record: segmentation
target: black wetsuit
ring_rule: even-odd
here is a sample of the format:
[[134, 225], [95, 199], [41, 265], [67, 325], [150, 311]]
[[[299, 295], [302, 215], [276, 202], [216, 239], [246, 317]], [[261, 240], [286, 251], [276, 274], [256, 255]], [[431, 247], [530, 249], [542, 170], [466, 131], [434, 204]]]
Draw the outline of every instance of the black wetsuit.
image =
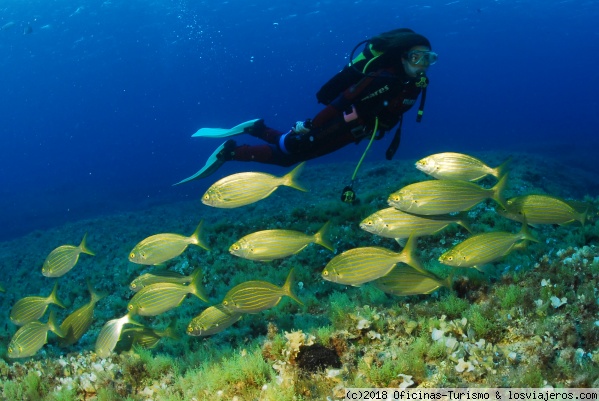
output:
[[[316, 158], [335, 151], [351, 143], [358, 143], [361, 139], [372, 136], [377, 116], [378, 122], [377, 140], [382, 138], [384, 134], [398, 124], [403, 114], [413, 106], [421, 92], [421, 88], [416, 85], [416, 80], [406, 76], [401, 64], [397, 63], [400, 68], [382, 67], [366, 75], [359, 72], [353, 67], [347, 66], [324, 85], [317, 94], [317, 100], [327, 106], [312, 119], [310, 132], [302, 134], [290, 131], [284, 133], [266, 126], [258, 127], [250, 134], [265, 141], [267, 145], [243, 145], [235, 147], [231, 156], [232, 160], [243, 161], [253, 161], [284, 166], [290, 166], [298, 162]], [[359, 68], [366, 64], [365, 59], [360, 66], [354, 66]]]

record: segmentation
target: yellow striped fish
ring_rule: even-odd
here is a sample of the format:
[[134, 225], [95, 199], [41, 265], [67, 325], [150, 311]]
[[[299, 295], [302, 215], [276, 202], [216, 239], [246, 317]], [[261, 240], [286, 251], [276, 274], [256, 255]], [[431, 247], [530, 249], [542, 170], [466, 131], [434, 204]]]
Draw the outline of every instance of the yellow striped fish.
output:
[[93, 321], [94, 310], [96, 303], [108, 294], [95, 292], [91, 285], [88, 283], [88, 290], [90, 294], [90, 302], [77, 309], [64, 319], [60, 327], [61, 331], [65, 334], [64, 338], [59, 341], [60, 346], [67, 346], [76, 343], [87, 331], [90, 327]]
[[45, 260], [42, 267], [42, 274], [47, 277], [60, 277], [70, 271], [75, 266], [79, 259], [80, 254], [83, 253], [93, 256], [96, 254], [87, 248], [86, 239], [87, 234], [85, 234], [79, 246], [67, 245], [59, 246], [50, 253]]
[[558, 197], [547, 195], [534, 195], [534, 194], [511, 198], [506, 201], [507, 209], [501, 208], [497, 208], [497, 212], [501, 215], [505, 217], [516, 221], [523, 222], [525, 217], [528, 224], [552, 224], [565, 225], [573, 223], [577, 221], [584, 225], [588, 211], [588, 205], [580, 211], [581, 205], [577, 202], [567, 201]]
[[154, 349], [163, 338], [170, 338], [176, 340], [180, 340], [180, 336], [176, 333], [175, 320], [170, 324], [166, 329], [162, 330], [153, 329], [148, 327], [129, 327], [123, 329], [119, 340], [115, 349], [117, 353], [131, 350], [133, 346], [139, 346], [145, 349]]
[[158, 265], [176, 257], [183, 253], [189, 245], [195, 245], [209, 251], [209, 247], [203, 242], [201, 233], [203, 221], [201, 221], [192, 235], [188, 237], [179, 234], [167, 233], [153, 235], [143, 240], [135, 246], [129, 255], [129, 260], [134, 263], [146, 265]]
[[493, 262], [509, 254], [517, 245], [520, 241], [525, 240], [539, 242], [528, 229], [527, 223], [523, 223], [522, 230], [518, 233], [513, 233], [498, 231], [482, 233], [472, 236], [453, 247], [439, 257], [439, 261], [444, 264], [456, 267], [473, 267], [479, 269], [485, 264]]
[[307, 190], [297, 181], [297, 177], [301, 172], [306, 162], [302, 162], [289, 173], [279, 177], [267, 173], [253, 172], [246, 172], [230, 175], [218, 181], [211, 186], [202, 197], [202, 202], [209, 206], [220, 208], [235, 208], [254, 203], [267, 197], [273, 193], [280, 185], [287, 186], [306, 192]]
[[221, 332], [241, 319], [242, 313], [233, 312], [229, 311], [226, 307], [221, 304], [211, 306], [206, 309], [199, 315], [192, 319], [187, 328], [187, 334], [193, 336], [209, 336]]
[[399, 265], [393, 269], [390, 273], [373, 281], [374, 286], [387, 293], [398, 296], [406, 296], [424, 294], [429, 294], [443, 286], [451, 289], [452, 274], [445, 281], [431, 272], [426, 273], [421, 271], [416, 270], [407, 265]]
[[134, 324], [141, 326], [139, 323], [132, 319], [132, 315], [128, 313], [124, 316], [118, 319], [109, 320], [102, 328], [97, 338], [95, 346], [96, 354], [101, 358], [107, 358], [113, 351], [121, 335], [124, 325], [129, 324]]
[[172, 283], [156, 283], [145, 287], [135, 294], [127, 306], [130, 313], [143, 316], [155, 316], [168, 311], [180, 305], [188, 294], [193, 294], [205, 302], [209, 302], [207, 296], [201, 286], [202, 276], [201, 268], [196, 268], [192, 274], [192, 280], [188, 286]]
[[491, 198], [505, 208], [505, 201], [502, 194], [507, 181], [507, 175], [504, 175], [493, 188], [487, 189], [470, 182], [458, 180], [430, 180], [411, 184], [390, 195], [388, 199], [389, 205], [403, 211], [421, 215], [437, 215], [468, 210], [485, 199]]
[[360, 224], [360, 228], [373, 234], [388, 238], [400, 239], [401, 238], [407, 238], [411, 235], [418, 236], [435, 235], [451, 224], [459, 224], [470, 232], [471, 230], [464, 213], [457, 216], [420, 216], [404, 212], [392, 207], [378, 211], [365, 218]]
[[58, 283], [56, 282], [51, 293], [48, 297], [32, 296], [23, 298], [16, 302], [12, 309], [11, 308], [10, 318], [13, 323], [20, 326], [30, 322], [35, 321], [42, 317], [46, 311], [49, 304], [55, 304], [64, 309], [65, 305], [58, 299], [57, 294]]
[[19, 329], [14, 335], [9, 343], [7, 353], [9, 357], [14, 359], [19, 358], [23, 358], [35, 355], [47, 342], [47, 332], [50, 330], [60, 337], [64, 336], [64, 334], [56, 323], [54, 311], [52, 311], [47, 322], [43, 323], [38, 321], [29, 322]]
[[288, 296], [301, 305], [304, 305], [295, 294], [292, 288], [293, 284], [294, 270], [292, 268], [282, 288], [268, 282], [256, 280], [257, 281], [248, 281], [240, 284], [232, 288], [225, 296], [222, 305], [231, 312], [246, 313], [257, 313], [275, 306], [278, 304], [283, 296]]
[[415, 165], [417, 169], [437, 179], [453, 179], [469, 181], [476, 181], [480, 180], [488, 175], [491, 175], [499, 179], [504, 174], [511, 159], [506, 160], [503, 164], [495, 168], [490, 167], [482, 161], [469, 155], [451, 152], [445, 152], [428, 156], [416, 162]]
[[236, 242], [229, 248], [229, 252], [233, 255], [252, 260], [265, 261], [269, 261], [286, 257], [298, 253], [311, 243], [315, 243], [324, 247], [331, 251], [335, 250], [326, 237], [329, 224], [328, 221], [315, 235], [307, 235], [301, 232], [292, 230], [283, 230], [279, 229], [259, 231], [245, 236]]
[[326, 280], [336, 283], [355, 286], [359, 286], [364, 283], [372, 281], [387, 274], [399, 263], [405, 263], [422, 272], [426, 272], [418, 260], [415, 255], [416, 238], [411, 235], [405, 247], [401, 252], [397, 253], [381, 247], [364, 247], [351, 249], [336, 256], [326, 265], [322, 273], [322, 277]]
[[186, 276], [174, 271], [168, 270], [160, 270], [153, 272], [144, 274], [139, 276], [131, 282], [129, 287], [132, 291], [137, 292], [143, 288], [149, 285], [157, 283], [167, 283], [186, 284], [191, 282], [193, 276]]

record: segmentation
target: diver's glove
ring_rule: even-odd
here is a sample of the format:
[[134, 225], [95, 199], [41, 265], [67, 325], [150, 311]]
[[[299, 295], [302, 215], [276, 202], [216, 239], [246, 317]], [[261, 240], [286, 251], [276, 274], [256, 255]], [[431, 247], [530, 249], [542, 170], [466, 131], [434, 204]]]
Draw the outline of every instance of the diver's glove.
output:
[[295, 133], [300, 134], [304, 134], [309, 133], [312, 127], [312, 119], [308, 119], [304, 121], [297, 121], [294, 127], [292, 127], [292, 131]]

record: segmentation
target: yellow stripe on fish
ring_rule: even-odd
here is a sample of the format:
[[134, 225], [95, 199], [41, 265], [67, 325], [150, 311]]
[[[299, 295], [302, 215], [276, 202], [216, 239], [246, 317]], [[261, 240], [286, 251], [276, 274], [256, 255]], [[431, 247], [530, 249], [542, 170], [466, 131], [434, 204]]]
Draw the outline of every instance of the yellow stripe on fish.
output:
[[265, 281], [256, 280], [242, 283], [232, 288], [225, 296], [221, 304], [231, 312], [246, 313], [256, 313], [276, 306], [280, 301], [283, 296], [288, 296], [301, 305], [303, 304], [292, 290], [294, 269], [291, 269], [284, 285], [280, 287]]
[[144, 274], [139, 276], [131, 282], [129, 287], [132, 291], [137, 292], [143, 288], [149, 285], [157, 283], [165, 283], [186, 284], [192, 281], [192, 276], [186, 276], [174, 271], [168, 270], [160, 270], [153, 272]]
[[257, 172], [246, 172], [230, 175], [218, 181], [211, 186], [202, 197], [202, 202], [209, 206], [220, 208], [235, 208], [254, 203], [267, 197], [275, 191], [280, 186], [288, 186], [303, 191], [308, 191], [296, 181], [306, 162], [302, 162], [290, 172], [281, 177], [278, 177], [270, 174]]
[[511, 198], [506, 201], [507, 208], [497, 208], [497, 212], [501, 215], [505, 217], [516, 221], [523, 222], [525, 217], [528, 224], [552, 224], [565, 225], [573, 223], [577, 221], [584, 225], [588, 211], [588, 205], [581, 204], [574, 201], [567, 201], [558, 197], [549, 195], [538, 195], [534, 194]]
[[322, 277], [326, 280], [341, 284], [356, 286], [375, 280], [387, 274], [399, 263], [405, 263], [422, 272], [426, 272], [416, 257], [414, 252], [416, 245], [416, 237], [411, 236], [408, 241], [405, 247], [401, 252], [397, 253], [381, 247], [364, 247], [351, 249], [336, 256], [326, 265], [322, 273]]
[[201, 270], [198, 267], [192, 274], [192, 280], [188, 286], [172, 283], [156, 283], [145, 287], [135, 294], [127, 306], [130, 313], [145, 316], [155, 316], [168, 311], [180, 305], [189, 293], [193, 294], [205, 302], [209, 301], [201, 286], [202, 276]]
[[477, 181], [489, 175], [499, 178], [505, 174], [508, 165], [511, 159], [506, 160], [503, 164], [495, 168], [490, 167], [482, 161], [472, 156], [464, 154], [451, 152], [445, 152], [428, 156], [416, 162], [415, 165], [417, 169], [437, 179], [453, 179], [469, 181]]
[[493, 232], [488, 232], [472, 236], [453, 247], [439, 257], [439, 261], [444, 264], [456, 267], [471, 267], [480, 268], [482, 265], [496, 261], [509, 254], [515, 247], [519, 241], [526, 240], [539, 242], [528, 229], [527, 224], [523, 223], [522, 230], [518, 233], [513, 233], [497, 231]]
[[64, 319], [60, 327], [61, 331], [65, 334], [65, 337], [59, 341], [61, 347], [74, 344], [85, 334], [90, 327], [93, 321], [94, 310], [96, 303], [108, 294], [95, 292], [91, 285], [88, 283], [88, 290], [90, 294], [90, 302], [77, 309]]
[[140, 324], [133, 320], [131, 314], [127, 314], [119, 319], [112, 319], [105, 323], [98, 336], [96, 341], [95, 348], [96, 354], [101, 358], [107, 358], [113, 351], [121, 335], [124, 325], [129, 323], [141, 326]]
[[48, 297], [32, 296], [23, 298], [16, 302], [12, 309], [11, 308], [10, 318], [13, 323], [20, 326], [30, 322], [35, 321], [42, 317], [50, 304], [55, 304], [64, 309], [65, 305], [58, 299], [57, 295], [58, 283], [56, 282], [51, 293]]
[[507, 175], [504, 175], [493, 188], [487, 189], [470, 182], [458, 180], [432, 180], [415, 183], [404, 187], [389, 196], [388, 201], [389, 205], [403, 211], [421, 215], [437, 215], [468, 210], [485, 199], [491, 198], [505, 208], [505, 201], [502, 194], [507, 181]]
[[42, 274], [47, 277], [60, 277], [70, 271], [75, 266], [79, 259], [80, 254], [83, 253], [95, 256], [93, 252], [87, 248], [86, 240], [87, 234], [85, 234], [79, 246], [67, 245], [60, 246], [52, 251], [45, 260], [42, 267]]
[[316, 243], [334, 252], [334, 249], [326, 237], [329, 224], [328, 221], [315, 235], [308, 235], [298, 231], [290, 230], [266, 230], [253, 233], [245, 236], [236, 242], [229, 248], [229, 252], [233, 255], [252, 260], [265, 261], [269, 261], [286, 257], [298, 253], [311, 243]]
[[373, 281], [374, 286], [387, 293], [398, 296], [406, 296], [424, 294], [429, 294], [435, 291], [442, 286], [451, 288], [452, 275], [444, 280], [440, 278], [431, 272], [426, 273], [417, 270], [407, 265], [399, 265], [393, 269], [390, 273]]
[[14, 359], [19, 358], [23, 358], [35, 355], [47, 342], [47, 331], [52, 331], [60, 337], [64, 337], [64, 334], [56, 324], [54, 310], [50, 314], [47, 324], [36, 321], [30, 322], [19, 329], [13, 336], [8, 346], [7, 353], [9, 357]]
[[171, 324], [164, 330], [157, 330], [149, 327], [139, 326], [125, 328], [123, 329], [115, 350], [116, 352], [129, 351], [134, 346], [139, 346], [145, 349], [150, 349], [155, 348], [162, 339], [167, 337], [176, 340], [180, 339], [176, 332], [176, 322], [174, 319]]
[[187, 328], [187, 334], [193, 336], [209, 336], [221, 332], [241, 319], [243, 313], [233, 312], [229, 311], [224, 305], [220, 304], [211, 306], [206, 309], [199, 315], [192, 319]]
[[146, 265], [156, 265], [161, 264], [180, 255], [186, 250], [189, 245], [195, 245], [209, 251], [209, 247], [202, 241], [202, 229], [203, 221], [201, 221], [192, 235], [188, 237], [179, 234], [167, 233], [153, 235], [143, 240], [135, 246], [129, 255], [129, 260], [134, 263]]
[[396, 239], [407, 238], [411, 235], [418, 236], [434, 235], [441, 231], [448, 226], [452, 224], [458, 224], [470, 231], [471, 230], [465, 218], [465, 214], [461, 214], [457, 216], [420, 216], [404, 212], [393, 207], [389, 207], [378, 211], [365, 218], [360, 224], [360, 228], [366, 231], [383, 237]]

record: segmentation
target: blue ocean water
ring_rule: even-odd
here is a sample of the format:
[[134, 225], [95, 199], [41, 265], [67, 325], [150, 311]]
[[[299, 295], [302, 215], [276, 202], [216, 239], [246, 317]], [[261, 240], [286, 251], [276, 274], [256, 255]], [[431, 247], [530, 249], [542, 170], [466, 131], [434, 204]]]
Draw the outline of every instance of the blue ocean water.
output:
[[[423, 122], [416, 125], [414, 109], [407, 116], [398, 158], [415, 158], [439, 151], [516, 150], [543, 154], [597, 173], [599, 63], [599, 4], [595, 1], [444, 1], [408, 2], [386, 1], [232, 1], [136, 0], [120, 1], [2, 0], [0, 12], [0, 241], [70, 221], [127, 210], [140, 210], [152, 204], [199, 198], [209, 183], [199, 182], [177, 187], [171, 185], [197, 171], [220, 141], [189, 138], [199, 127], [228, 127], [258, 116], [281, 131], [319, 111], [314, 92], [346, 63], [355, 44], [382, 31], [407, 26], [428, 37], [440, 61], [429, 70], [430, 84]], [[358, 159], [365, 147], [364, 142], [312, 163]], [[388, 137], [372, 149], [369, 159], [383, 159]], [[229, 163], [217, 173], [221, 175], [251, 168], [241, 163]], [[283, 169], [253, 165], [251, 169], [278, 172]]]

